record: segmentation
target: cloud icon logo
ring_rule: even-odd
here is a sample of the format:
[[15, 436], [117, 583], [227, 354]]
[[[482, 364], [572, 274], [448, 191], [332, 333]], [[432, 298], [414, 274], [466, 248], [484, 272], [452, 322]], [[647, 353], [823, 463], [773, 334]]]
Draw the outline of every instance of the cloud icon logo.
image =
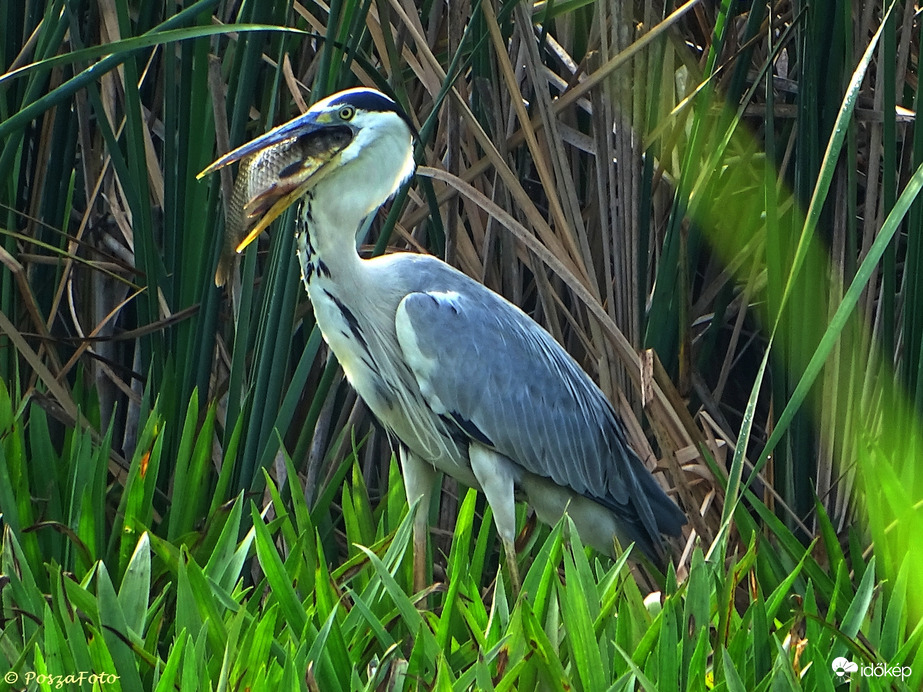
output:
[[843, 677], [850, 673], [858, 671], [859, 667], [857, 663], [850, 661], [844, 657], [837, 657], [832, 663], [832, 668], [835, 674], [839, 677]]

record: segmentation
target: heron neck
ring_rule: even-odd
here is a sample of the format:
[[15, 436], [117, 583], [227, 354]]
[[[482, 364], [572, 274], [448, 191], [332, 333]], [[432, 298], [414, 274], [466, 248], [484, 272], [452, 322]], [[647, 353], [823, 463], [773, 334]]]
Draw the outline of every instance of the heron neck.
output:
[[322, 197], [312, 192], [304, 198], [298, 222], [298, 253], [306, 286], [318, 279], [324, 279], [339, 284], [345, 284], [351, 287], [362, 279], [362, 261], [356, 249], [356, 232], [363, 218], [327, 196]]

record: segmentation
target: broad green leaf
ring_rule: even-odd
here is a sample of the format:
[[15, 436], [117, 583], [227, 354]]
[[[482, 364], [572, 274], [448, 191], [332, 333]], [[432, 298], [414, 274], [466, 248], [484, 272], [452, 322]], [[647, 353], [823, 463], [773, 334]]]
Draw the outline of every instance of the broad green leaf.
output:
[[118, 599], [121, 610], [125, 617], [127, 625], [136, 636], [141, 637], [144, 631], [150, 595], [151, 564], [150, 545], [148, 533], [144, 532], [141, 537], [125, 571], [118, 593]]

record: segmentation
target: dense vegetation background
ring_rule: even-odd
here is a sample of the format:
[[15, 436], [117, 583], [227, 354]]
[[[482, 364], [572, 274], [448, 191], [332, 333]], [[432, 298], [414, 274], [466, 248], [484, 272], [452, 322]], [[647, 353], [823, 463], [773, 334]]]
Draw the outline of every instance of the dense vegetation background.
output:
[[[923, 129], [918, 128], [920, 21], [914, 2], [539, 2], [406, 2], [399, 0], [133, 3], [122, 0], [28, 0], [0, 5], [0, 599], [0, 689], [48, 689], [68, 674], [118, 674], [101, 689], [836, 689], [850, 676], [859, 689], [920, 689], [923, 676], [921, 591], [923, 344]], [[393, 93], [421, 130], [418, 176], [368, 228], [364, 253], [409, 249], [435, 253], [525, 308], [579, 360], [623, 413], [633, 443], [691, 518], [664, 582], [584, 550], [567, 524], [534, 528], [522, 508], [524, 597], [514, 600], [497, 562], [497, 543], [483, 499], [448, 482], [435, 510], [431, 589], [411, 592], [408, 510], [392, 452], [321, 343], [293, 261], [291, 213], [275, 224], [270, 240], [246, 253], [228, 290], [213, 286], [230, 175], [195, 178], [214, 158], [335, 91], [358, 83]], [[841, 656], [861, 670], [833, 669]]]

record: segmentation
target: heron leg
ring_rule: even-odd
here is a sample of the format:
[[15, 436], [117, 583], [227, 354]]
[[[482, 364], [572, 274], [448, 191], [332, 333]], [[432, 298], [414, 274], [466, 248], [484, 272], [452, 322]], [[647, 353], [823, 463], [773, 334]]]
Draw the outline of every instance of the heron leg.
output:
[[518, 596], [521, 585], [516, 556], [515, 542], [516, 532], [515, 499], [514, 491], [515, 469], [506, 457], [478, 443], [472, 443], [469, 447], [469, 458], [473, 472], [481, 487], [492, 510], [495, 524], [503, 545], [514, 593]]
[[426, 561], [428, 532], [428, 519], [432, 493], [437, 473], [434, 467], [414, 454], [402, 445], [400, 449], [400, 457], [406, 495], [410, 506], [420, 500], [413, 521], [413, 589], [418, 592], [427, 585], [426, 570]]

